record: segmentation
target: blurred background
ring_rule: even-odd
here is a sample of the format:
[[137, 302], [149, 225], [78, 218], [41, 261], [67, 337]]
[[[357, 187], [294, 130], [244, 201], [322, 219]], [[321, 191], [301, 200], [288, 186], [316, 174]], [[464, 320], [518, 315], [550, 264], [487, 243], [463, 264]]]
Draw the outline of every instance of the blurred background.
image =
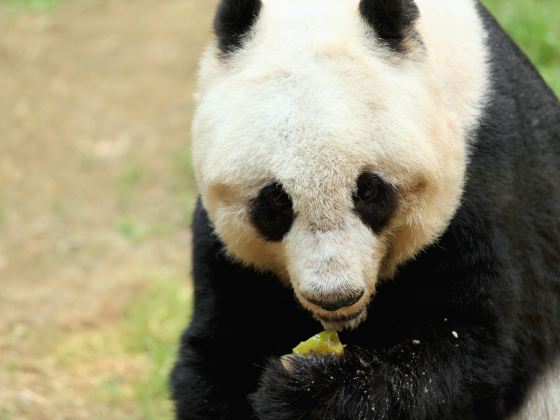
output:
[[[175, 356], [179, 334], [188, 321], [191, 304], [188, 226], [196, 195], [188, 150], [193, 88], [198, 57], [210, 34], [210, 24], [216, 0], [0, 0], [0, 419], [171, 419], [166, 380]], [[557, 95], [560, 91], [560, 4], [559, 0], [485, 0], [487, 4], [510, 33], [535, 62]]]

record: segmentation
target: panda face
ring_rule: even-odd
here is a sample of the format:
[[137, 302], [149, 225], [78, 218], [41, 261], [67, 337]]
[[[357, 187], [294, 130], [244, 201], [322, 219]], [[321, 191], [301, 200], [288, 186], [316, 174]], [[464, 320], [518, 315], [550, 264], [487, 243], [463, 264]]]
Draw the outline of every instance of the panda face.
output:
[[[231, 256], [258, 269], [275, 272], [295, 293], [299, 301], [329, 328], [352, 328], [366, 317], [366, 308], [380, 279], [392, 277], [399, 264], [408, 260], [442, 233], [459, 204], [466, 166], [467, 135], [477, 117], [485, 88], [484, 52], [476, 53], [475, 44], [482, 45], [482, 35], [469, 0], [461, 0], [466, 10], [458, 10], [455, 29], [470, 20], [469, 35], [462, 41], [472, 54], [462, 64], [437, 54], [440, 38], [421, 29], [431, 26], [429, 9], [417, 20], [411, 18], [403, 30], [388, 30], [390, 42], [364, 16], [365, 2], [328, 0], [268, 0], [251, 7], [251, 29], [242, 28], [238, 37], [229, 33], [208, 47], [201, 64], [197, 108], [193, 125], [193, 161], [203, 203], [217, 232]], [[437, 68], [439, 62], [457, 66], [450, 69]]]

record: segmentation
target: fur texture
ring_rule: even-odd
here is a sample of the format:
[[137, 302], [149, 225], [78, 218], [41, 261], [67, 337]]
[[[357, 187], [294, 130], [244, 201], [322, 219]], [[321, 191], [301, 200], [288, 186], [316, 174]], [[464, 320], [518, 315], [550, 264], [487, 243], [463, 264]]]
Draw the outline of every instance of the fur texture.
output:
[[262, 5], [261, 0], [224, 0], [220, 2], [214, 21], [214, 29], [217, 39], [219, 47], [223, 54], [229, 54], [242, 47], [243, 41], [250, 31], [258, 15]]
[[[267, 0], [263, 4], [251, 37], [224, 67], [212, 46], [205, 55], [194, 135], [195, 166], [202, 195], [193, 219], [193, 265], [195, 304], [192, 322], [182, 338], [180, 353], [171, 378], [178, 419], [491, 419], [560, 417], [553, 404], [543, 405], [536, 392], [554, 393], [553, 372], [560, 356], [560, 104], [530, 63], [483, 8], [466, 0], [457, 0], [454, 8], [439, 0], [417, 0], [420, 16], [414, 26], [423, 44], [398, 53], [359, 39], [368, 33], [356, 2], [310, 1], [305, 3], [328, 10], [314, 21], [331, 25], [330, 32], [299, 32], [298, 19], [311, 19], [303, 5], [292, 27], [301, 49], [280, 55], [291, 0]], [[286, 367], [279, 358], [320, 329], [312, 314], [324, 314], [304, 298], [320, 280], [319, 292], [341, 290], [345, 287], [368, 287], [358, 306], [367, 308], [358, 328], [341, 332], [346, 348], [343, 358], [292, 358]], [[355, 183], [365, 167], [384, 177], [398, 191], [399, 206], [387, 227], [377, 234], [354, 213]], [[282, 242], [266, 241], [250, 223], [250, 204], [263, 188], [279, 179], [293, 202], [295, 219]], [[439, 126], [432, 139], [422, 132], [419, 111]], [[371, 120], [384, 128], [373, 140], [368, 131], [377, 127]], [[381, 109], [364, 107], [365, 96]], [[356, 326], [332, 319], [336, 328]], [[352, 44], [335, 37], [341, 29]], [[299, 131], [299, 148], [289, 141]], [[404, 92], [418, 94], [409, 102]], [[346, 73], [350, 82], [337, 84]], [[287, 66], [293, 55], [303, 57]]]
[[[260, 269], [274, 272], [293, 288], [299, 301], [328, 326], [353, 327], [365, 318], [354, 315], [365, 311], [380, 278], [392, 278], [395, 270], [442, 234], [459, 205], [464, 182], [469, 133], [478, 120], [488, 82], [484, 33], [473, 4], [468, 0], [457, 0], [456, 8], [444, 8], [442, 0], [418, 1], [420, 16], [417, 20], [400, 19], [401, 25], [412, 26], [422, 41], [399, 53], [391, 49], [364, 17], [358, 0], [265, 0], [243, 48], [225, 59], [214, 44], [207, 49], [201, 64], [197, 109], [193, 124], [193, 161], [204, 207], [231, 257]], [[296, 217], [281, 242], [269, 240], [252, 218], [250, 204], [266, 186], [279, 183], [291, 199]], [[396, 193], [395, 207], [379, 232], [372, 231], [355, 210], [354, 197], [359, 176], [366, 171], [377, 175]], [[325, 298], [332, 301], [360, 290], [366, 291], [359, 301], [334, 315], [311, 302]], [[411, 4], [398, 1], [404, 15]], [[345, 326], [343, 318], [353, 318]]]
[[414, 22], [419, 16], [418, 8], [413, 0], [362, 0], [360, 3], [360, 11], [365, 20], [373, 27], [378, 38], [386, 42], [389, 47], [397, 51], [402, 51], [406, 45], [406, 37], [414, 37]]

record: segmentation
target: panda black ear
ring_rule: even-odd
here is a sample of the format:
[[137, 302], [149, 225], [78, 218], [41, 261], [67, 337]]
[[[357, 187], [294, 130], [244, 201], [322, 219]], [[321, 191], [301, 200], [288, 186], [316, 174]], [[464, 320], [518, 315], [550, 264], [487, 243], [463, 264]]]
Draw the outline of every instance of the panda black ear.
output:
[[221, 0], [214, 19], [214, 31], [217, 38], [220, 49], [223, 53], [230, 53], [242, 47], [243, 36], [247, 34], [251, 29], [259, 14], [262, 4], [260, 0]]
[[419, 11], [417, 6], [413, 0], [361, 0], [360, 5], [360, 12], [362, 16], [366, 21], [374, 30], [379, 38], [383, 41], [393, 50], [401, 52], [404, 48], [403, 41], [410, 35], [414, 28], [414, 24], [419, 16]]

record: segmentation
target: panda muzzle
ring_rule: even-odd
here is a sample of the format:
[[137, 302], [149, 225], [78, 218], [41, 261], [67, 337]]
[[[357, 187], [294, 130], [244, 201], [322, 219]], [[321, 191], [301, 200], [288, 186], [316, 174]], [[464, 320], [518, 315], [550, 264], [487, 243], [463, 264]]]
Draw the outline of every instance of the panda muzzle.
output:
[[364, 294], [364, 289], [360, 290], [353, 290], [349, 293], [337, 295], [333, 297], [321, 295], [309, 295], [303, 292], [302, 293], [303, 298], [312, 304], [317, 306], [326, 311], [333, 312], [344, 308], [348, 308], [356, 304], [361, 299]]

